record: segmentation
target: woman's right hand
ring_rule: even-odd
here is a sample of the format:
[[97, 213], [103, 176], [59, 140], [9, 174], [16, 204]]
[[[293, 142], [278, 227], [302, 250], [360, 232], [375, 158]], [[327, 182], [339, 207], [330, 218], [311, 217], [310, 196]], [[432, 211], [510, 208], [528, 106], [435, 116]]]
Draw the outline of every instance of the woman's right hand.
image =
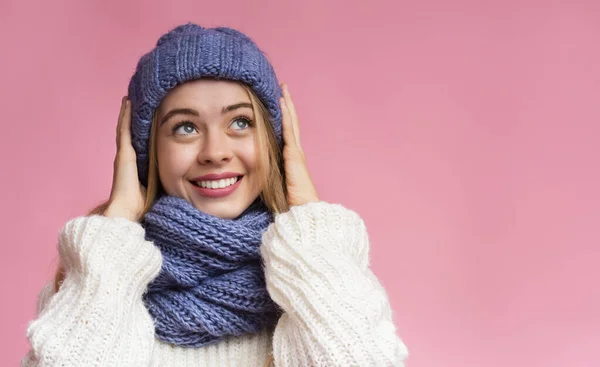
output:
[[126, 95], [123, 98], [117, 128], [117, 151], [114, 163], [114, 168], [113, 179], [110, 197], [107, 208], [103, 215], [111, 217], [123, 217], [133, 221], [140, 221], [144, 208], [146, 197], [146, 190], [141, 184], [138, 178], [138, 175], [135, 150], [132, 145], [131, 132], [131, 104]]

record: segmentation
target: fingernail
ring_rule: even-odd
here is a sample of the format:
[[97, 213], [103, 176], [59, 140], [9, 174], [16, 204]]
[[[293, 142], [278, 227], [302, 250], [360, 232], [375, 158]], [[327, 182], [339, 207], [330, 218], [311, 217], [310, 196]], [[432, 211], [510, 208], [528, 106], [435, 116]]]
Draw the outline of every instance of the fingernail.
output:
[[287, 108], [287, 106], [284, 98], [281, 98], [281, 102], [283, 107], [286, 108]]

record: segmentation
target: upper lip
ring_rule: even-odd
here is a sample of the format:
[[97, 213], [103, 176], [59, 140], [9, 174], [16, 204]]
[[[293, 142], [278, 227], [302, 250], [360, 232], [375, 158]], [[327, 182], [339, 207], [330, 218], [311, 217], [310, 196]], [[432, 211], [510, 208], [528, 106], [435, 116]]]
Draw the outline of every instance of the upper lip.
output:
[[199, 181], [216, 180], [225, 179], [235, 177], [242, 176], [241, 174], [232, 172], [226, 172], [224, 173], [213, 173], [193, 178], [192, 181]]

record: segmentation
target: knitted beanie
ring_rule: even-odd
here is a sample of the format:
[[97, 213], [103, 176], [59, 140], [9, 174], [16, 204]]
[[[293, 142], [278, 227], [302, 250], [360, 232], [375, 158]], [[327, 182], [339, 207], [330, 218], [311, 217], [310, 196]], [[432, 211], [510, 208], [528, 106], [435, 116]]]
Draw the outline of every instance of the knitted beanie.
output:
[[149, 137], [153, 114], [167, 93], [176, 86], [187, 81], [203, 78], [224, 79], [242, 82], [252, 89], [269, 111], [269, 118], [280, 147], [283, 143], [279, 99], [282, 93], [274, 70], [266, 56], [249, 37], [237, 30], [225, 27], [204, 28], [192, 22], [178, 26], [160, 37], [155, 48], [140, 58], [136, 70], [129, 83], [128, 96], [132, 105], [132, 120], [131, 127], [132, 143], [137, 155], [138, 176], [142, 185], [147, 186], [148, 172]]

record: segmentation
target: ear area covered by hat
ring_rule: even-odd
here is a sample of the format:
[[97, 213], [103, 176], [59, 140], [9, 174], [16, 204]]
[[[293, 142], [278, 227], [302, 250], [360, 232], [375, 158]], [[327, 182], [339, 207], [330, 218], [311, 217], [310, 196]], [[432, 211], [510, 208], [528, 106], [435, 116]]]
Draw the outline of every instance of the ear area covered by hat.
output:
[[223, 79], [242, 82], [250, 87], [261, 100], [269, 111], [269, 119], [274, 130], [280, 149], [283, 144], [279, 99], [282, 94], [278, 79], [272, 66], [267, 57], [251, 38], [236, 29], [225, 27], [206, 28], [193, 23], [185, 23], [174, 28], [159, 38], [154, 49], [141, 57], [129, 84], [128, 95], [132, 105], [132, 143], [137, 156], [138, 175], [141, 183], [146, 187], [148, 176], [148, 153], [150, 129], [154, 112], [168, 92], [178, 85], [188, 81], [204, 78]]

